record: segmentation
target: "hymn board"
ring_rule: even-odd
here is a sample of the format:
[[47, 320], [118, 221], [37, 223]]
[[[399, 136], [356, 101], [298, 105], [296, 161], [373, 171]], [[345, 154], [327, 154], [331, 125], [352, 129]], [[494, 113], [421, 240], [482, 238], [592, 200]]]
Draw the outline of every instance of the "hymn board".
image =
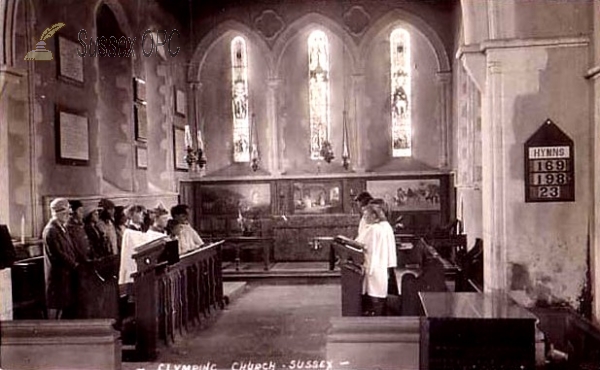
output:
[[572, 140], [556, 125], [548, 118], [543, 125], [529, 138], [525, 144], [525, 202], [551, 202], [574, 201], [575, 184], [574, 167], [574, 145]]

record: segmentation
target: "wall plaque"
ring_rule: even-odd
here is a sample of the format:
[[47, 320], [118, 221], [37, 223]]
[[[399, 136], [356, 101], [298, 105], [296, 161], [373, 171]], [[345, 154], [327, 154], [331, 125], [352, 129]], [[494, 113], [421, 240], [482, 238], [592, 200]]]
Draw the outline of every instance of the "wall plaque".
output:
[[185, 159], [187, 153], [186, 149], [185, 140], [185, 130], [182, 128], [173, 125], [173, 146], [174, 164], [175, 170], [187, 171], [188, 167], [187, 163]]
[[574, 201], [575, 184], [574, 167], [574, 145], [572, 140], [556, 125], [549, 119], [528, 139], [524, 146], [525, 164], [525, 202], [555, 202]]
[[61, 164], [74, 165], [87, 165], [90, 157], [89, 132], [88, 118], [85, 114], [60, 108], [57, 108], [56, 137], [56, 154], [57, 162]]
[[57, 36], [58, 60], [58, 75], [60, 79], [80, 85], [83, 85], [84, 81], [84, 58], [78, 54], [78, 49], [80, 44], [62, 36]]

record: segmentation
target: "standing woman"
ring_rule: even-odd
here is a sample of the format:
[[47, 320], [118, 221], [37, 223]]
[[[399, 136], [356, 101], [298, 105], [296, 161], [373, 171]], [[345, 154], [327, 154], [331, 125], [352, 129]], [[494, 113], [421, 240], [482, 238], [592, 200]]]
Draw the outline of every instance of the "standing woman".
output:
[[145, 207], [138, 205], [134, 205], [129, 207], [127, 211], [128, 220], [126, 224], [126, 228], [129, 229], [142, 232], [145, 232], [144, 227]]
[[100, 212], [99, 217], [98, 227], [102, 232], [108, 240], [110, 248], [111, 254], [120, 254], [120, 247], [117, 240], [117, 235], [114, 222], [115, 208], [115, 204], [108, 199], [105, 198], [100, 200], [98, 207], [102, 209]]
[[355, 240], [364, 244], [365, 254], [365, 263], [364, 261], [365, 274], [363, 280], [363, 294], [366, 295], [365, 304], [365, 315], [374, 316], [384, 315], [385, 301], [388, 291], [388, 268], [397, 266], [397, 257], [395, 251], [395, 239], [393, 231], [386, 218], [381, 206], [378, 204], [369, 204], [364, 207], [363, 215], [366, 225]]
[[99, 213], [97, 207], [86, 208], [84, 215], [84, 227], [90, 244], [91, 254], [93, 259], [98, 259], [112, 254], [109, 241], [98, 226], [99, 220]]
[[126, 229], [126, 225], [128, 220], [125, 210], [125, 206], [115, 206], [115, 213], [114, 217], [115, 223], [115, 228], [117, 236], [117, 244], [120, 249], [122, 245], [123, 235]]

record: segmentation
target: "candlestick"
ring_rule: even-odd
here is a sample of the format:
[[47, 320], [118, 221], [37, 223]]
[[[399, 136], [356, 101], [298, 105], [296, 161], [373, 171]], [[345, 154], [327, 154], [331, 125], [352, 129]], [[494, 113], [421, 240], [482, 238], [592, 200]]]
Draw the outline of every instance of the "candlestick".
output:
[[192, 148], [193, 146], [191, 133], [189, 125], [186, 125], [185, 128], [185, 136], [184, 138], [185, 142], [185, 146], [188, 148]]
[[202, 137], [202, 134], [199, 128], [197, 131], [197, 141], [198, 149], [203, 150], [204, 150], [204, 145]]
[[25, 221], [24, 214], [21, 219], [21, 243], [24, 244], [25, 242]]

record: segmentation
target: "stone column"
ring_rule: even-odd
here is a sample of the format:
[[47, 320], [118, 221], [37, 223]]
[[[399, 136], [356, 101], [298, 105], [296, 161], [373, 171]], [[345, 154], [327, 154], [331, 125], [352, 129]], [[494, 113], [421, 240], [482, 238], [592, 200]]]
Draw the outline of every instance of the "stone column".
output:
[[267, 96], [267, 114], [269, 137], [271, 138], [270, 147], [271, 145], [270, 156], [271, 168], [269, 169], [272, 174], [277, 175], [281, 174], [282, 170], [281, 165], [281, 159], [283, 155], [280, 151], [279, 141], [280, 143], [277, 115], [278, 99], [277, 101], [278, 92], [280, 85], [281, 79], [275, 78], [270, 78], [267, 82], [268, 87]]
[[[600, 160], [598, 160], [600, 153], [600, 104], [597, 98], [595, 100], [594, 113], [593, 158], [597, 159], [593, 161], [594, 185], [593, 193], [594, 191], [593, 221], [591, 225], [590, 265], [591, 273], [591, 284], [593, 300], [592, 312], [593, 320], [596, 324], [600, 324], [600, 200], [600, 181], [598, 175], [600, 172]], [[600, 96], [600, 66], [597, 66], [590, 78], [593, 79], [594, 93], [596, 97]]]
[[7, 114], [8, 110], [8, 98], [12, 90], [12, 86], [25, 82], [24, 77], [21, 72], [9, 67], [5, 65], [0, 65], [0, 171], [3, 175], [0, 178], [0, 198], [4, 200], [0, 204], [0, 224], [10, 224], [9, 200], [10, 198], [9, 177], [10, 173], [9, 169], [8, 152], [8, 118]]
[[503, 157], [503, 136], [504, 132], [501, 104], [501, 89], [502, 85], [501, 66], [499, 62], [488, 60], [487, 69], [487, 90], [484, 95], [482, 117], [482, 146], [487, 149], [482, 152], [482, 195], [484, 250], [484, 290], [488, 292], [500, 289], [506, 289], [506, 239], [505, 224], [503, 218], [505, 207], [503, 180], [505, 171]]
[[352, 92], [350, 109], [354, 109], [354, 114], [349, 114], [349, 116], [353, 116], [355, 118], [348, 121], [350, 154], [352, 163], [354, 163], [353, 168], [358, 172], [365, 172], [365, 159], [363, 155], [364, 150], [362, 137], [363, 133], [363, 129], [362, 131], [359, 123], [364, 122], [364, 112], [362, 104], [364, 104], [365, 90], [365, 76], [363, 72], [352, 74]]
[[[534, 249], [536, 245], [552, 227], [545, 228], [541, 225], [536, 231], [536, 237], [529, 237], [525, 226], [529, 220], [516, 221], [516, 217], [522, 216], [524, 212], [530, 212], [536, 216], [538, 207], [525, 205], [523, 193], [523, 163], [512, 160], [516, 151], [522, 150], [525, 136], [536, 126], [528, 121], [520, 122], [522, 126], [516, 126], [515, 119], [517, 104], [522, 97], [536, 96], [540, 90], [540, 72], [547, 68], [548, 55], [546, 48], [524, 43], [506, 49], [506, 42], [501, 42], [486, 51], [486, 81], [482, 104], [482, 198], [484, 249], [484, 278], [486, 291], [510, 289], [508, 272], [514, 262], [527, 263], [535, 251], [521, 252], [527, 251], [517, 245], [528, 239], [527, 248]], [[524, 126], [531, 124], [531, 129]], [[541, 212], [547, 215], [551, 212]], [[510, 262], [508, 256], [511, 252]]]
[[439, 166], [440, 169], [447, 169], [449, 165], [450, 159], [451, 126], [452, 112], [452, 72], [448, 71], [436, 73], [436, 78], [438, 86], [439, 133], [440, 142], [441, 146]]

